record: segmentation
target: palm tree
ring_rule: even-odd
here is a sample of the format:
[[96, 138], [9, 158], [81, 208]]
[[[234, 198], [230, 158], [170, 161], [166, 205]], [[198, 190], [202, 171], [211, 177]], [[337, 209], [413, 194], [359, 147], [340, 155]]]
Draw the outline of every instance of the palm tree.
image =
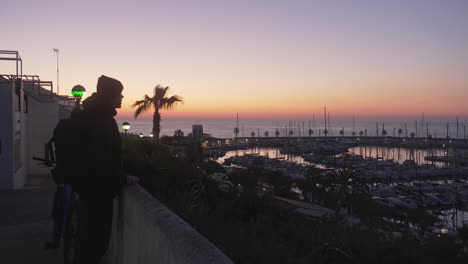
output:
[[365, 133], [361, 130], [359, 133], [360, 136], [363, 136], [364, 134]]
[[401, 128], [399, 128], [398, 131], [398, 136], [401, 137], [402, 132], [403, 134], [403, 129]]
[[135, 119], [143, 112], [148, 110], [154, 107], [153, 122], [153, 127], [152, 131], [155, 141], [159, 140], [160, 128], [161, 116], [160, 111], [164, 109], [171, 109], [179, 102], [184, 102], [180, 96], [176, 95], [170, 97], [166, 97], [167, 92], [169, 89], [169, 87], [163, 87], [158, 84], [154, 87], [153, 96], [144, 95], [143, 100], [136, 101], [131, 107], [136, 108], [134, 115]]
[[180, 129], [178, 129], [174, 131], [174, 137], [179, 138], [183, 138], [184, 136], [184, 132]]
[[265, 131], [264, 134], [265, 137], [268, 137], [269, 136], [269, 132], [267, 131]]

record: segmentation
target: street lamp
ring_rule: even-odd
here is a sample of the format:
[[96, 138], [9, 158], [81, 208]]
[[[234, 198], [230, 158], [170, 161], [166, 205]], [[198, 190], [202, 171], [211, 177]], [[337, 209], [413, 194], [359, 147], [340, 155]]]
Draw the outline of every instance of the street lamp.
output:
[[79, 108], [80, 102], [82, 98], [86, 95], [86, 89], [81, 85], [76, 85], [72, 88], [71, 93], [74, 98], [75, 98], [76, 102], [75, 108]]
[[130, 124], [128, 122], [124, 122], [122, 125], [123, 130], [124, 128], [125, 134], [126, 136], [127, 134], [127, 132], [130, 128]]
[[72, 117], [76, 116], [80, 111], [80, 105], [81, 99], [85, 96], [86, 92], [86, 89], [81, 85], [75, 85], [72, 89], [71, 91], [72, 95], [75, 99], [76, 100], [75, 105], [75, 106], [72, 111], [71, 114]]
[[141, 132], [139, 135], [140, 138], [143, 138], [144, 136]]
[[86, 95], [86, 89], [81, 85], [75, 85], [72, 89], [72, 96], [76, 98], [80, 98], [80, 99]]

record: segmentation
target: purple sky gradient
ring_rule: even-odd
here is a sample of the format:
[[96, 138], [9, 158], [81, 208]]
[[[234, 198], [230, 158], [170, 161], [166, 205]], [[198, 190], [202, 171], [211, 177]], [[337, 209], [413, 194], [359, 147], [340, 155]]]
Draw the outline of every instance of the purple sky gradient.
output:
[[[468, 1], [460, 0], [364, 1], [269, 1], [10, 1], [1, 5], [0, 14], [4, 26], [0, 38], [0, 49], [18, 50], [23, 57], [25, 73], [40, 75], [43, 80], [56, 80], [55, 57], [51, 48], [60, 48], [60, 83], [62, 94], [78, 82], [92, 92], [100, 73], [121, 79], [126, 88], [125, 111], [129, 111], [128, 105], [150, 91], [158, 83], [171, 86], [172, 93], [182, 95], [186, 102], [172, 114], [196, 113], [206, 115], [216, 110], [227, 113], [237, 112], [257, 113], [290, 111], [292, 115], [318, 111], [324, 104], [341, 114], [374, 112], [385, 114], [419, 114], [424, 111], [435, 115], [468, 114], [465, 100], [468, 96]], [[0, 61], [0, 73], [11, 72], [11, 65]]]

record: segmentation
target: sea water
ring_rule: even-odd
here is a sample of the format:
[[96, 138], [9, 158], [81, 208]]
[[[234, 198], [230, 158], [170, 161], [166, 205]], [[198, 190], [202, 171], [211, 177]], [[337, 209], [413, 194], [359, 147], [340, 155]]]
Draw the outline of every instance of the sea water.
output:
[[[324, 121], [316, 120], [317, 121], [302, 119], [274, 119], [270, 118], [258, 119], [239, 119], [238, 126], [235, 118], [207, 118], [203, 119], [187, 118], [162, 118], [161, 125], [161, 135], [173, 136], [175, 131], [179, 129], [183, 131], [185, 135], [192, 132], [192, 125], [197, 124], [203, 125], [204, 133], [209, 134], [214, 137], [223, 138], [234, 138], [234, 129], [237, 125], [239, 129], [238, 137], [251, 137], [252, 133], [257, 137], [264, 137], [267, 131], [270, 137], [274, 136], [276, 130], [280, 131], [280, 137], [289, 134], [289, 131], [293, 131], [294, 136], [307, 136], [310, 128], [313, 132], [313, 136], [323, 135], [323, 131], [325, 127]], [[457, 138], [457, 127], [456, 118], [447, 118], [427, 119], [422, 122], [422, 120], [408, 118], [387, 117], [383, 118], [373, 118], [359, 119], [354, 122], [354, 130], [352, 118], [332, 120], [329, 124], [327, 136], [340, 136], [340, 130], [344, 130], [344, 136], [351, 136], [353, 131], [358, 135], [360, 131], [365, 132], [370, 136], [382, 135], [382, 131], [385, 129], [388, 136], [398, 136], [398, 130], [402, 128], [401, 136], [409, 136], [414, 133], [419, 137], [426, 137], [428, 133], [434, 137], [443, 138], [448, 136], [452, 138]], [[148, 136], [151, 132], [153, 126], [151, 118], [138, 118], [138, 119], [118, 117], [116, 120], [122, 132], [121, 124], [127, 120], [131, 125], [129, 133], [142, 134]], [[468, 126], [468, 118], [459, 118], [458, 127], [458, 138], [463, 138]]]

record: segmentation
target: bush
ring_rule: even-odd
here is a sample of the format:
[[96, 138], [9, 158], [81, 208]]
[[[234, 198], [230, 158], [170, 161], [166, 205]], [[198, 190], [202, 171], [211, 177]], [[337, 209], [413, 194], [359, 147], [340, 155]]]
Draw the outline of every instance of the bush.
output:
[[[262, 171], [258, 167], [251, 170], [237, 170], [227, 176], [235, 184], [242, 184], [245, 188], [243, 193], [230, 192], [226, 193], [218, 190], [216, 184], [205, 177], [206, 173], [222, 172], [221, 167], [212, 162], [194, 164], [174, 157], [165, 146], [143, 138], [125, 138], [123, 146], [124, 150], [124, 167], [131, 173], [141, 177], [141, 184], [151, 193], [193, 226], [219, 248], [236, 263], [266, 263], [270, 264], [281, 263], [377, 263], [381, 264], [400, 263], [467, 263], [467, 259], [462, 247], [451, 237], [434, 237], [422, 242], [410, 234], [395, 238], [377, 228], [373, 229], [368, 226], [350, 226], [343, 224], [338, 217], [311, 218], [299, 215], [290, 210], [277, 207], [267, 195], [260, 199], [256, 194], [257, 181], [260, 179], [273, 181], [275, 186], [289, 186], [292, 182], [279, 174]], [[368, 224], [381, 215], [415, 221], [426, 215], [421, 210], [405, 211], [388, 211], [370, 204], [356, 208], [360, 215], [370, 215], [364, 222]], [[315, 178], [298, 184], [315, 189]], [[432, 219], [425, 219], [420, 225], [426, 226]], [[364, 199], [357, 199], [352, 203], [361, 203]]]

